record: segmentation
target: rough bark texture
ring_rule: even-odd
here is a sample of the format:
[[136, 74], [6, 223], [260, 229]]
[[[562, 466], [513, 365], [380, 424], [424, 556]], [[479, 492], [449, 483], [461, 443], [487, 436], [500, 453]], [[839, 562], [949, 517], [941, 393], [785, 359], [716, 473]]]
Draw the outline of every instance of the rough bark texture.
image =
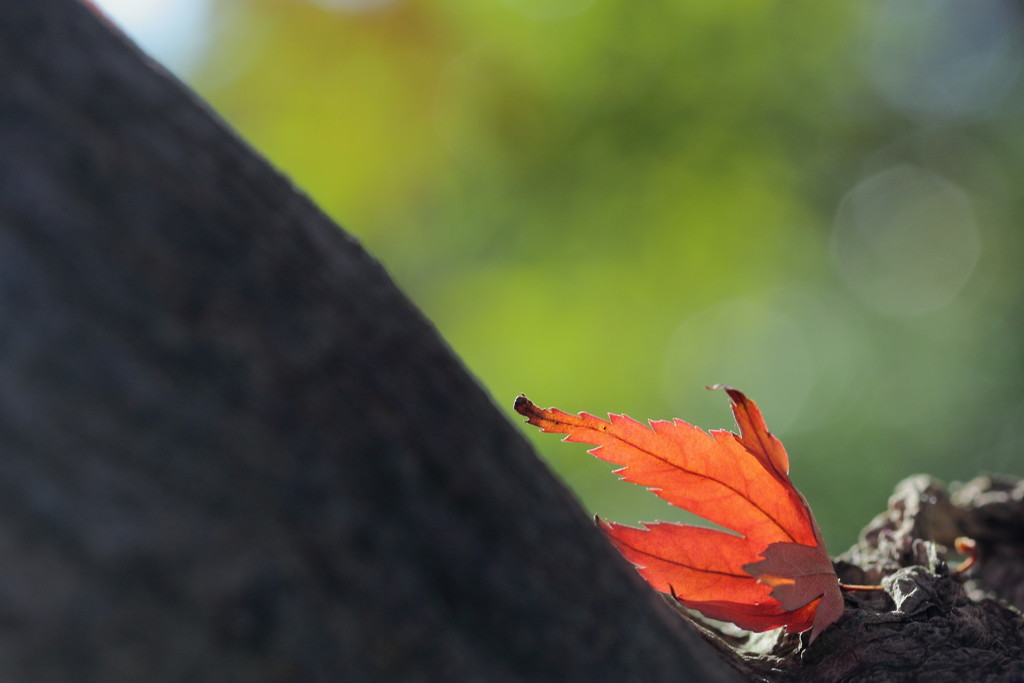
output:
[[[837, 559], [836, 568], [842, 581], [849, 584], [882, 584], [884, 591], [847, 592], [845, 615], [806, 649], [800, 637], [771, 633], [753, 637], [712, 635], [727, 656], [752, 679], [775, 681], [1016, 681], [1024, 680], [1024, 619], [1021, 614], [1024, 579], [1024, 480], [982, 477], [951, 490], [928, 476], [916, 476], [899, 483], [887, 509], [866, 527], [859, 543]], [[944, 556], [960, 535], [976, 539], [979, 563], [962, 576], [952, 576]]]
[[[975, 482], [947, 497], [938, 484], [911, 482], [839, 567], [846, 581], [885, 579], [889, 594], [851, 596], [845, 617], [804, 650], [798, 637], [729, 638], [710, 628], [701, 633], [671, 612], [608, 545], [567, 491], [545, 470], [503, 411], [495, 408], [434, 331], [372, 259], [188, 94], [75, 0], [11, 0], [0, 21], [0, 681], [101, 681], [499, 681], [503, 680], [616, 681], [730, 680], [739, 677], [814, 680], [897, 680], [926, 671], [931, 679], [1021, 671], [1021, 619], [992, 596], [1021, 605], [1022, 498], [1018, 482]], [[949, 576], [935, 546], [962, 532], [981, 541], [982, 565], [966, 588]]]
[[606, 543], [566, 490], [546, 471], [506, 415], [495, 407], [377, 264], [177, 84], [75, 0], [15, 0], [4, 4], [0, 32], [0, 681], [675, 680], [681, 670], [715, 681], [736, 676], [695, 632], [664, 608]]

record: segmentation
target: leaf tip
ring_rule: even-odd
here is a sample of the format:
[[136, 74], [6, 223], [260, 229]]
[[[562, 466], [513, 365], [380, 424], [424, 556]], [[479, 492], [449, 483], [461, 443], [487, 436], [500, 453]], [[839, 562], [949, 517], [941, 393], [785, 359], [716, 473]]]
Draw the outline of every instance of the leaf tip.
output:
[[521, 393], [515, 399], [513, 407], [516, 412], [525, 417], [530, 421], [540, 417], [542, 412], [526, 395]]

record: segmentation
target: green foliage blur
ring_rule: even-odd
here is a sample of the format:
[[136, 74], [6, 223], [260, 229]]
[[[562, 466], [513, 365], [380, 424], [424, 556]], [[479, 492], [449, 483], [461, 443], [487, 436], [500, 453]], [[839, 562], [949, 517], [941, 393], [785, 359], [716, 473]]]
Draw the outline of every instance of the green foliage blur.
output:
[[[1024, 153], [1022, 14], [1007, 1], [803, 0], [644, 3], [627, 0], [258, 0], [213, 2], [204, 57], [182, 74], [238, 131], [382, 261], [510, 417], [516, 394], [572, 412], [623, 412], [639, 419], [680, 417], [706, 428], [733, 427], [725, 393], [704, 391], [707, 384], [729, 383], [755, 399], [790, 452], [794, 481], [809, 500], [834, 554], [849, 546], [903, 477], [923, 471], [945, 480], [964, 480], [983, 472], [1023, 473], [1024, 426], [1022, 216]], [[623, 523], [687, 517], [654, 496], [620, 481], [581, 447], [525, 427], [523, 431], [591, 511]]]

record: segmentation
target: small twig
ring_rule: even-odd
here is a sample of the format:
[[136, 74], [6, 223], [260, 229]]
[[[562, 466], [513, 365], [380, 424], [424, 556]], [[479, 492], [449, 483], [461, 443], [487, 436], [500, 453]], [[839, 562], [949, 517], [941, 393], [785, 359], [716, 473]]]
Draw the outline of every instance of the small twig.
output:
[[959, 553], [967, 556], [965, 560], [957, 567], [950, 572], [950, 576], [958, 576], [966, 572], [977, 563], [979, 559], [979, 555], [976, 542], [972, 539], [967, 537], [958, 537], [954, 543], [954, 547]]
[[879, 591], [884, 590], [884, 586], [878, 585], [846, 584], [840, 581], [839, 585], [841, 590], [848, 591]]

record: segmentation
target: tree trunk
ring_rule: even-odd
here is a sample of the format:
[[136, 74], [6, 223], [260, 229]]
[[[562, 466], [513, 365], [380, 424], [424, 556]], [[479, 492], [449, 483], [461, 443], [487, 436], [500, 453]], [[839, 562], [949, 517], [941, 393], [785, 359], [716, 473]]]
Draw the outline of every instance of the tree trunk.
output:
[[182, 86], [152, 64], [83, 5], [73, 0], [11, 0], [0, 19], [0, 502], [0, 680], [151, 681], [362, 680], [678, 680], [683, 673], [705, 680], [728, 680], [736, 675], [694, 631], [668, 611], [603, 539], [576, 502], [533, 453], [502, 410], [498, 410], [376, 262], [236, 137]]

